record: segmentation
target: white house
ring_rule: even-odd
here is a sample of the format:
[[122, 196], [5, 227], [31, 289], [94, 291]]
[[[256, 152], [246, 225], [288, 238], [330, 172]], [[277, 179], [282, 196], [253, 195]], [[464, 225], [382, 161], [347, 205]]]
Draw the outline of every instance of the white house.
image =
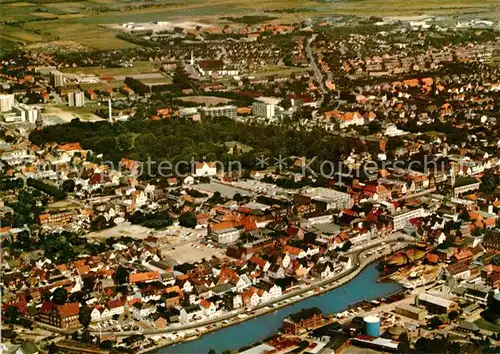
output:
[[272, 264], [267, 273], [269, 277], [276, 279], [283, 278], [284, 278], [285, 274], [284, 268], [282, 267], [278, 264]]
[[217, 170], [216, 163], [214, 162], [203, 162], [201, 163], [196, 163], [195, 168], [195, 175], [196, 177], [209, 176], [213, 176], [217, 174]]
[[194, 320], [201, 319], [203, 315], [203, 312], [199, 305], [195, 304], [197, 305], [192, 305], [180, 308], [180, 321], [183, 323], [187, 323]]
[[282, 262], [281, 262], [284, 269], [287, 269], [289, 267], [291, 260], [289, 255], [287, 254], [286, 253], [282, 260]]
[[243, 292], [244, 290], [252, 285], [252, 281], [250, 280], [246, 274], [243, 274], [238, 280], [236, 284], [236, 290], [239, 292]]
[[183, 292], [185, 292], [189, 293], [193, 291], [193, 285], [188, 281], [190, 280], [186, 280], [182, 287]]
[[249, 306], [251, 307], [255, 307], [259, 304], [260, 300], [260, 298], [257, 293], [258, 292], [254, 292], [251, 296], [249, 302]]
[[332, 275], [333, 267], [331, 267], [329, 262], [325, 262], [317, 265], [315, 270], [315, 274], [317, 274], [320, 278], [321, 279], [325, 279], [331, 276]]
[[351, 257], [344, 256], [340, 256], [342, 257], [339, 257], [339, 262], [343, 265], [345, 269], [347, 269], [351, 268], [352, 264], [352, 260]]
[[200, 307], [204, 316], [207, 317], [213, 316], [216, 314], [217, 310], [217, 309], [214, 303], [204, 299], [200, 302]]
[[93, 309], [91, 313], [91, 320], [92, 322], [103, 321], [111, 318], [112, 316], [111, 312], [106, 308], [97, 308], [97, 307]]
[[146, 318], [151, 314], [156, 312], [156, 307], [152, 305], [141, 303], [135, 303], [132, 307], [131, 309], [133, 317], [137, 320], [141, 320]]
[[261, 289], [259, 291], [260, 302], [265, 303], [263, 302], [267, 302], [271, 300], [271, 297], [268, 291]]
[[233, 309], [237, 309], [242, 307], [243, 305], [242, 299], [241, 296], [242, 295], [236, 294], [233, 297]]
[[91, 313], [91, 320], [92, 322], [96, 322], [101, 320], [101, 313], [99, 309], [98, 308], [94, 308]]
[[275, 284], [269, 289], [269, 294], [271, 298], [276, 298], [282, 296], [282, 291], [281, 287]]

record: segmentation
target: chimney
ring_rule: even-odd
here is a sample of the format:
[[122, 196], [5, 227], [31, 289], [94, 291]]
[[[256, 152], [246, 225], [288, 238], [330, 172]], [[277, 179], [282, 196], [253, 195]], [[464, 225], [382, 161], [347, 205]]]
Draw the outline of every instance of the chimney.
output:
[[488, 207], [488, 212], [489, 214], [493, 214], [493, 206], [491, 203]]
[[112, 116], [112, 104], [111, 99], [108, 99], [108, 106], [109, 116], [109, 120], [111, 123], [113, 119]]

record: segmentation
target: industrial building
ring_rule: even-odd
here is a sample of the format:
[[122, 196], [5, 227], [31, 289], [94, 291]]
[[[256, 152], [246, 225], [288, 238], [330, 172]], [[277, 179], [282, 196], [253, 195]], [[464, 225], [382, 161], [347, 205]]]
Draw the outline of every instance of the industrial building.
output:
[[416, 301], [419, 306], [424, 306], [429, 313], [436, 314], [446, 314], [455, 309], [458, 308], [457, 304], [454, 302], [428, 293], [423, 293], [418, 296]]
[[382, 352], [397, 352], [398, 350], [399, 342], [389, 339], [380, 338], [376, 338], [366, 335], [361, 335], [351, 340], [354, 345], [364, 348], [374, 349], [374, 350]]
[[340, 210], [352, 207], [352, 202], [350, 194], [322, 187], [312, 187], [304, 189], [301, 193], [294, 196], [294, 204], [314, 204], [318, 209], [327, 210], [339, 209]]
[[424, 309], [408, 304], [401, 304], [395, 307], [395, 312], [400, 315], [414, 320], [421, 321], [425, 320], [425, 316], [427, 316], [427, 311]]

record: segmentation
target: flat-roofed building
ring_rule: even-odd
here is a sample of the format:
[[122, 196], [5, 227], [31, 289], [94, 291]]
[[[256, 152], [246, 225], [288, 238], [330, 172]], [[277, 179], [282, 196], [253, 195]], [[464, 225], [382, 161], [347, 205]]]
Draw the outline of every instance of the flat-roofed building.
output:
[[417, 307], [413, 305], [409, 304], [400, 304], [395, 307], [395, 312], [400, 315], [403, 316], [413, 319], [413, 320], [422, 321], [424, 320], [426, 315], [427, 315], [427, 311], [425, 309]]
[[419, 209], [409, 210], [403, 210], [394, 214], [390, 215], [389, 218], [392, 219], [393, 225], [393, 230], [396, 231], [400, 230], [405, 228], [405, 227], [411, 219], [418, 218], [424, 216], [424, 209], [422, 208], [417, 208]]
[[229, 227], [227, 228], [217, 229], [213, 229], [209, 228], [209, 233], [212, 240], [218, 243], [222, 244], [226, 244], [235, 242], [238, 240], [242, 230], [233, 227]]
[[202, 118], [207, 117], [224, 117], [231, 118], [233, 119], [237, 117], [237, 107], [233, 105], [225, 105], [227, 106], [205, 107], [201, 109], [201, 114]]
[[278, 105], [280, 101], [280, 99], [269, 97], [261, 97], [256, 99], [252, 106], [252, 115], [259, 117], [272, 118], [276, 116], [281, 109]]
[[320, 187], [315, 188], [307, 188], [301, 191], [298, 195], [294, 196], [294, 202], [305, 203], [309, 202], [318, 205], [319, 209], [327, 210], [338, 209], [343, 210], [341, 209], [350, 208], [352, 205], [351, 196], [347, 193], [342, 192], [331, 189]]
[[418, 296], [418, 304], [425, 307], [429, 313], [438, 314], [446, 314], [458, 307], [456, 303], [450, 300], [445, 299], [428, 293], [423, 293]]

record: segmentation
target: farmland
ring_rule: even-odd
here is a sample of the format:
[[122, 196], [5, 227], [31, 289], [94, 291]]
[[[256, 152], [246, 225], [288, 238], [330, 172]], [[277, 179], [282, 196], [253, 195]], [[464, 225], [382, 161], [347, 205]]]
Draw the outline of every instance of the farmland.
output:
[[149, 4], [140, 4], [114, 0], [89, 0], [76, 2], [9, 2], [0, 4], [3, 21], [17, 22], [20, 26], [0, 26], [1, 39], [28, 43], [53, 41], [62, 39], [76, 42], [88, 48], [98, 50], [131, 48], [135, 45], [116, 38], [116, 31], [104, 25], [132, 21], [141, 22], [160, 20], [180, 20], [187, 19], [212, 23], [232, 23], [224, 18], [246, 15], [251, 15], [261, 18], [263, 22], [294, 22], [307, 18], [329, 14], [371, 16], [413, 16], [425, 14], [466, 16], [469, 14], [486, 19], [500, 20], [500, 14], [498, 2], [494, 0], [451, 1], [429, 0], [408, 3], [401, 0], [390, 0], [386, 1], [374, 0], [345, 1], [279, 0], [256, 4], [247, 0], [216, 0], [211, 2], [191, 0], [180, 2], [164, 2], [160, 1]]

